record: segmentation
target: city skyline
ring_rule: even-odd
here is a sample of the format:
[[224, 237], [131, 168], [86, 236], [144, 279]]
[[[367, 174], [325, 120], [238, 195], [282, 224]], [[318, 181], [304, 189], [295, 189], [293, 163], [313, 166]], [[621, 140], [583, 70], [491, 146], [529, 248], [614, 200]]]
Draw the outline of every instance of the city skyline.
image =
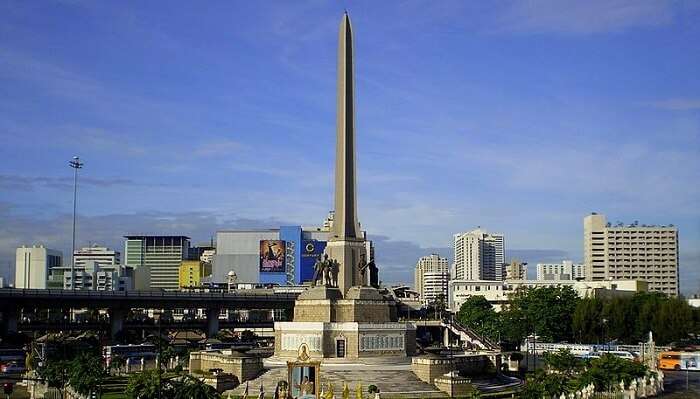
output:
[[[582, 259], [582, 218], [594, 210], [627, 223], [674, 224], [680, 228], [681, 292], [694, 294], [700, 286], [700, 192], [692, 183], [699, 180], [700, 82], [692, 69], [700, 60], [692, 45], [700, 30], [691, 23], [700, 9], [671, 3], [591, 3], [576, 10], [542, 7], [525, 10], [515, 5], [487, 11], [480, 22], [458, 4], [446, 4], [427, 13], [410, 7], [381, 6], [376, 14], [364, 3], [350, 6], [359, 47], [356, 85], [360, 222], [376, 245], [382, 281], [410, 282], [416, 259], [432, 252], [451, 258], [451, 234], [479, 226], [508, 235], [507, 259], [518, 257], [530, 263]], [[139, 5], [126, 9], [79, 3], [52, 3], [53, 12], [43, 15], [30, 4], [8, 3], [0, 6], [0, 46], [8, 56], [0, 66], [0, 80], [11, 94], [0, 105], [0, 130], [7, 144], [0, 150], [7, 162], [0, 180], [1, 262], [13, 259], [16, 246], [38, 243], [65, 251], [70, 240], [71, 172], [65, 164], [74, 154], [87, 162], [79, 176], [77, 248], [87, 244], [86, 237], [123, 252], [122, 243], [114, 239], [130, 233], [184, 234], [204, 242], [221, 229], [321, 223], [332, 205], [335, 75], [334, 21], [339, 12], [334, 6], [289, 8], [285, 6], [196, 9], [199, 19], [186, 24], [193, 10], [175, 9], [159, 16], [159, 5]], [[60, 29], [70, 20], [81, 26], [80, 30]], [[513, 256], [518, 250], [531, 251], [528, 256]]]

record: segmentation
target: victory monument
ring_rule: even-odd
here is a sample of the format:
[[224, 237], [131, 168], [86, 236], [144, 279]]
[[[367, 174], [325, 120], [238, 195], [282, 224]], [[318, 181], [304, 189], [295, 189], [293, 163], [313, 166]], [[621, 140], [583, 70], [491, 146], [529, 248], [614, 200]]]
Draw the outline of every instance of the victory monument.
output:
[[354, 93], [354, 56], [352, 28], [349, 17], [345, 12], [340, 23], [338, 58], [336, 149], [335, 178], [335, 214], [330, 237], [323, 257], [315, 264], [314, 285], [299, 296], [295, 304], [293, 322], [275, 322], [275, 359], [297, 359], [301, 350], [311, 359], [324, 362], [373, 361], [402, 358], [412, 355], [415, 349], [415, 327], [410, 323], [397, 322], [396, 304], [382, 293], [374, 282], [370, 285], [368, 271], [376, 268], [372, 260], [368, 261], [366, 241], [360, 229], [357, 216]]

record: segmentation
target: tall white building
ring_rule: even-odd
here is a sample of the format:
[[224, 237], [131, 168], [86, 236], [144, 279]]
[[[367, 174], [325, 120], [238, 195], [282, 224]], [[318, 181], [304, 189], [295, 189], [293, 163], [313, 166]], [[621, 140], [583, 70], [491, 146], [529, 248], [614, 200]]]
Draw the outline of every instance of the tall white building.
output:
[[49, 276], [49, 272], [51, 268], [60, 267], [62, 263], [62, 252], [46, 248], [42, 245], [36, 246], [28, 247], [23, 246], [16, 249], [15, 288], [40, 289], [46, 289]]
[[585, 279], [586, 276], [584, 264], [576, 264], [569, 260], [565, 260], [561, 263], [551, 264], [537, 263], [537, 280], [541, 281], [564, 280], [572, 280]]
[[464, 280], [503, 280], [505, 276], [505, 240], [503, 234], [488, 233], [481, 229], [471, 231], [454, 235], [454, 278]]
[[626, 225], [619, 223], [614, 226], [608, 223], [604, 215], [594, 213], [584, 218], [584, 261], [587, 280], [634, 279], [648, 282], [649, 291], [660, 292], [676, 297], [679, 293], [678, 274], [678, 229], [672, 225], [665, 226], [632, 224]]
[[87, 261], [94, 261], [99, 265], [119, 265], [121, 262], [121, 255], [119, 251], [97, 245], [94, 245], [89, 247], [85, 247], [74, 251], [74, 262], [76, 267], [84, 268]]
[[414, 273], [414, 282], [416, 291], [419, 295], [423, 303], [429, 303], [433, 301], [440, 295], [447, 297], [447, 293], [449, 278], [449, 269], [447, 259], [436, 254], [422, 257], [417, 262]]

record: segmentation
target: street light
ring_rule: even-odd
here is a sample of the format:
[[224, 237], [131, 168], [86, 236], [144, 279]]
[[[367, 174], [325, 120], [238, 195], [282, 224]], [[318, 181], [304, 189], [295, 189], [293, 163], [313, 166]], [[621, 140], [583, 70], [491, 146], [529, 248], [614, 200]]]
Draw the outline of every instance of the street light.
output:
[[162, 311], [158, 310], [153, 312], [153, 317], [158, 326], [158, 334], [157, 338], [158, 344], [158, 350], [156, 358], [157, 371], [158, 381], [158, 398], [161, 399], [161, 360], [162, 362], [161, 353], [161, 323]]
[[[455, 364], [451, 339], [449, 339], [448, 338], [448, 343], [451, 363], [450, 368], [451, 372], [450, 373], [450, 398], [454, 398], [454, 388], [453, 390], [454, 382], [454, 376], [455, 378], [454, 372], [456, 368]], [[450, 324], [454, 329], [454, 314], [450, 311]], [[449, 338], [450, 338], [450, 332], [448, 328], [447, 334]]]
[[72, 160], [69, 162], [69, 166], [74, 169], [74, 187], [73, 210], [72, 239], [71, 266], [71, 289], [74, 290], [75, 288], [75, 267], [74, 256], [75, 248], [76, 226], [76, 215], [77, 193], [77, 185], [78, 169], [81, 169], [83, 167], [84, 163], [80, 161], [79, 156], [74, 156]]

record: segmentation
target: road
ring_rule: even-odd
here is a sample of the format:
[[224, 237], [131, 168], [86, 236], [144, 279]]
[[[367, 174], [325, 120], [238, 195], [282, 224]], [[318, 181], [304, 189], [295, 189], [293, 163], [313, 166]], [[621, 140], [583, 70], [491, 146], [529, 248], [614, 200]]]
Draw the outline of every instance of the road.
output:
[[[676, 393], [686, 393], [686, 373], [685, 371], [664, 371], [665, 377], [664, 381], [665, 395]], [[687, 373], [689, 390], [687, 392], [689, 395], [686, 397], [700, 397], [700, 371], [692, 371]]]

